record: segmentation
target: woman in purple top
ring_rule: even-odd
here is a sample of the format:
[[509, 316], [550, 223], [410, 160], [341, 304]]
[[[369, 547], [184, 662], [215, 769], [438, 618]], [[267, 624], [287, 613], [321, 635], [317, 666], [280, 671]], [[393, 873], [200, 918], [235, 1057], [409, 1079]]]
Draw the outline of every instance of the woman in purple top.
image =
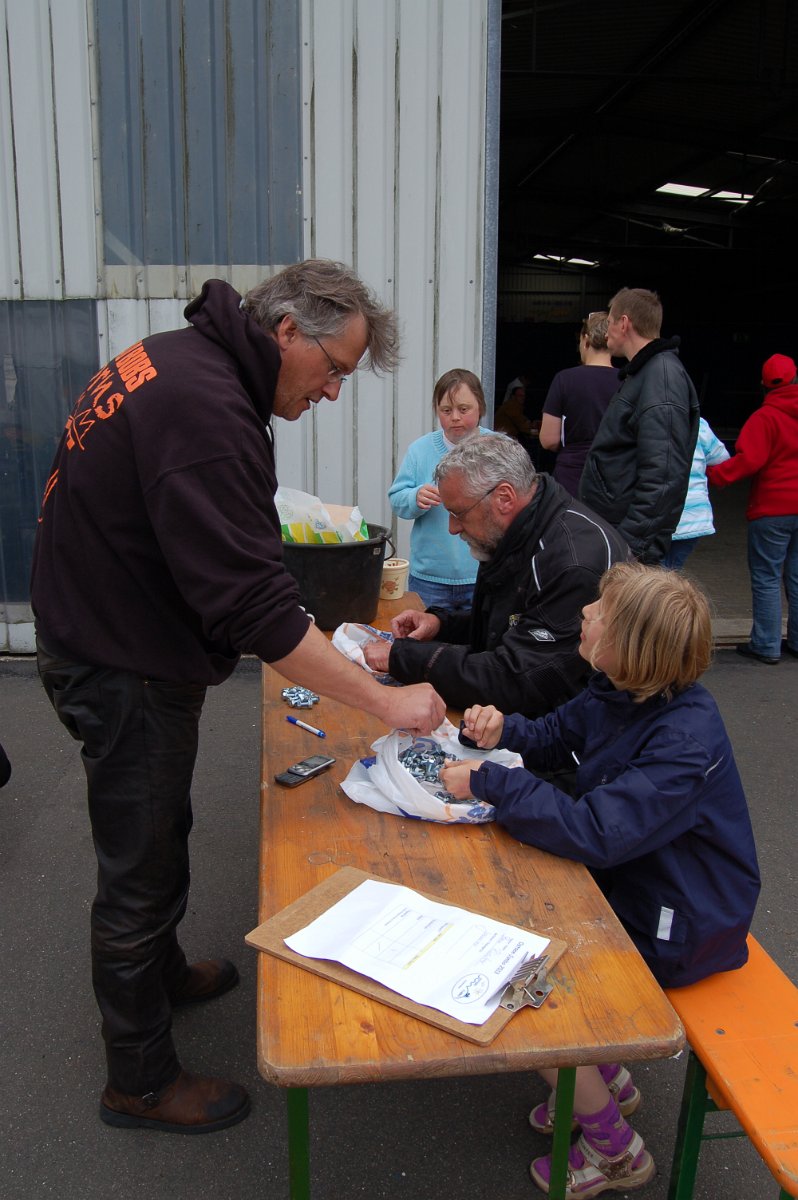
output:
[[542, 448], [558, 453], [552, 476], [574, 496], [578, 496], [579, 482], [587, 454], [604, 413], [618, 386], [618, 372], [613, 368], [607, 344], [608, 312], [594, 312], [583, 322], [579, 337], [580, 366], [562, 370], [554, 377], [544, 404], [539, 440]]

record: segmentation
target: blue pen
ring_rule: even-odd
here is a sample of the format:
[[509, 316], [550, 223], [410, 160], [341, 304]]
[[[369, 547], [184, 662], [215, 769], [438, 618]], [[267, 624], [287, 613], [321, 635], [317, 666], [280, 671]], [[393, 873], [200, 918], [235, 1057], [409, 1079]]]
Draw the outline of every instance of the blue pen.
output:
[[288, 722], [316, 735], [317, 737], [326, 738], [326, 733], [325, 732], [312, 726], [293, 716], [287, 714], [286, 719]]

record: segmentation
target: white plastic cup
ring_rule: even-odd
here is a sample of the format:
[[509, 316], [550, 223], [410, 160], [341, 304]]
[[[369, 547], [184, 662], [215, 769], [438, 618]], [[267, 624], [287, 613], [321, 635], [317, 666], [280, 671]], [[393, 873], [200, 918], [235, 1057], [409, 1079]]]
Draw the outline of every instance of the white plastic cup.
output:
[[390, 558], [383, 563], [382, 580], [380, 591], [380, 598], [391, 600], [400, 598], [405, 594], [409, 569], [409, 560], [402, 558]]

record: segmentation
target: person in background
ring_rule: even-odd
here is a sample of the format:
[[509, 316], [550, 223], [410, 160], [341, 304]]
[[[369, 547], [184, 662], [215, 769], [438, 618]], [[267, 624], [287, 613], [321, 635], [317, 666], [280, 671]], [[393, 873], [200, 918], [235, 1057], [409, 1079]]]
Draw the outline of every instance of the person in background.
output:
[[[512, 437], [522, 445], [532, 457], [537, 443], [537, 433], [534, 429], [533, 422], [526, 417], [524, 410], [526, 393], [524, 386], [517, 386], [509, 397], [499, 406], [494, 415], [494, 431]], [[535, 436], [533, 445], [533, 431]]]
[[679, 338], [661, 339], [662, 306], [656, 293], [642, 289], [623, 288], [609, 303], [607, 342], [611, 356], [629, 359], [619, 374], [619, 386], [605, 412], [582, 470], [579, 495], [582, 501], [617, 528], [640, 562], [660, 563], [668, 549], [685, 500], [700, 414], [697, 393], [678, 355]]
[[519, 373], [519, 375], [510, 380], [506, 387], [502, 399], [502, 403], [506, 402], [518, 388], [523, 388], [525, 392], [530, 378], [527, 374]]
[[557, 454], [552, 476], [576, 498], [584, 463], [605, 411], [618, 386], [618, 372], [613, 366], [607, 344], [608, 312], [593, 312], [583, 321], [578, 340], [578, 348], [581, 365], [564, 369], [555, 375], [544, 403], [539, 436], [540, 445], [546, 450]]
[[336, 401], [345, 378], [363, 363], [382, 371], [394, 367], [399, 352], [396, 319], [348, 267], [322, 259], [295, 263], [240, 296], [226, 281], [210, 280], [185, 310], [188, 326], [146, 338], [112, 360], [89, 381], [66, 422], [42, 503], [33, 558], [32, 592], [39, 673], [57, 716], [81, 746], [97, 868], [97, 890], [91, 913], [92, 982], [101, 1015], [108, 1070], [99, 1115], [108, 1125], [201, 1135], [244, 1119], [251, 1107], [245, 1089], [230, 1080], [196, 1075], [182, 1067], [172, 1036], [172, 1008], [219, 997], [239, 982], [237, 968], [227, 958], [188, 963], [177, 936], [190, 894], [189, 836], [192, 825], [191, 787], [206, 689], [227, 679], [242, 653], [256, 654], [288, 679], [396, 724], [431, 732], [446, 710], [429, 685], [399, 693], [385, 688], [333, 648], [300, 606], [297, 584], [283, 566], [271, 419], [294, 421], [323, 400]]
[[436, 468], [436, 482], [449, 522], [449, 534], [468, 546], [479, 567], [471, 612], [455, 612], [434, 605], [424, 612], [406, 609], [391, 620], [394, 643], [378, 638], [362, 647], [366, 663], [376, 673], [388, 673], [400, 683], [431, 682], [449, 706], [463, 709], [473, 703], [502, 703], [505, 709], [538, 716], [577, 694], [585, 685], [589, 670], [578, 652], [581, 608], [595, 597], [603, 572], [614, 562], [628, 558], [628, 547], [616, 531], [561, 488], [550, 476], [537, 474], [525, 450], [511, 438], [494, 433], [466, 439], [446, 454]]
[[457, 367], [442, 375], [435, 384], [433, 394], [433, 410], [441, 427], [411, 443], [388, 493], [392, 509], [399, 517], [412, 521], [408, 590], [417, 592], [426, 606], [439, 605], [455, 610], [470, 609], [477, 569], [477, 564], [463, 543], [450, 537], [448, 530], [448, 516], [441, 504], [438, 488], [433, 482], [434, 469], [444, 454], [472, 434], [490, 432], [478, 424], [487, 411], [481, 381], [472, 371]]
[[798, 658], [798, 383], [795, 360], [785, 355], [776, 353], [765, 362], [762, 369], [763, 404], [745, 422], [737, 439], [734, 456], [725, 462], [707, 469], [710, 483], [721, 488], [744, 478], [751, 479], [749, 498], [746, 512], [748, 523], [748, 563], [751, 580], [753, 619], [749, 642], [736, 645], [736, 651], [745, 657], [770, 665], [778, 664], [782, 650], [782, 581], [788, 602], [787, 638], [784, 648], [789, 655]]
[[696, 545], [699, 538], [714, 534], [713, 512], [709, 498], [706, 472], [708, 466], [720, 464], [731, 456], [725, 446], [716, 436], [705, 419], [700, 417], [698, 438], [693, 456], [686, 500], [679, 522], [673, 534], [670, 547], [662, 562], [663, 566], [672, 569], [681, 569]]
[[[532, 722], [517, 714], [506, 717], [493, 706], [466, 710], [463, 734], [484, 749], [504, 747], [522, 754], [525, 768], [508, 768], [486, 761], [460, 761], [443, 766], [440, 782], [459, 800], [473, 796], [495, 805], [497, 822], [518, 840], [588, 866], [633, 942], [662, 988], [686, 986], [715, 973], [737, 969], [748, 960], [746, 940], [760, 890], [760, 876], [748, 807], [729, 740], [714, 698], [697, 681], [711, 661], [712, 631], [707, 598], [682, 574], [636, 563], [614, 565], [602, 578], [598, 600], [584, 607], [580, 653], [596, 672], [585, 691], [552, 714]], [[573, 1113], [582, 1133], [570, 1150], [567, 1200], [640, 1187], [654, 1176], [654, 1164], [641, 1139], [624, 1118], [636, 1109], [641, 1096], [624, 1066], [610, 1063], [578, 1068]], [[574, 761], [578, 763], [575, 799], [538, 775]], [[553, 1096], [530, 1112], [529, 1122], [537, 1132], [552, 1133]], [[547, 1155], [531, 1163], [532, 1179], [547, 1192], [552, 1158]], [[556, 1086], [556, 1070], [540, 1072], [551, 1087]]]

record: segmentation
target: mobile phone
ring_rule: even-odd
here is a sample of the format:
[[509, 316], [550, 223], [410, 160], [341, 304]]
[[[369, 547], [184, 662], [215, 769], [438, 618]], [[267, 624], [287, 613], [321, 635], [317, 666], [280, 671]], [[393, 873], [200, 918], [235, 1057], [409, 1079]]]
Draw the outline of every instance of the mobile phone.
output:
[[294, 787], [321, 773], [332, 765], [336, 760], [332, 756], [317, 754], [308, 757], [294, 764], [285, 771], [274, 776], [275, 781], [279, 784], [286, 787]]

